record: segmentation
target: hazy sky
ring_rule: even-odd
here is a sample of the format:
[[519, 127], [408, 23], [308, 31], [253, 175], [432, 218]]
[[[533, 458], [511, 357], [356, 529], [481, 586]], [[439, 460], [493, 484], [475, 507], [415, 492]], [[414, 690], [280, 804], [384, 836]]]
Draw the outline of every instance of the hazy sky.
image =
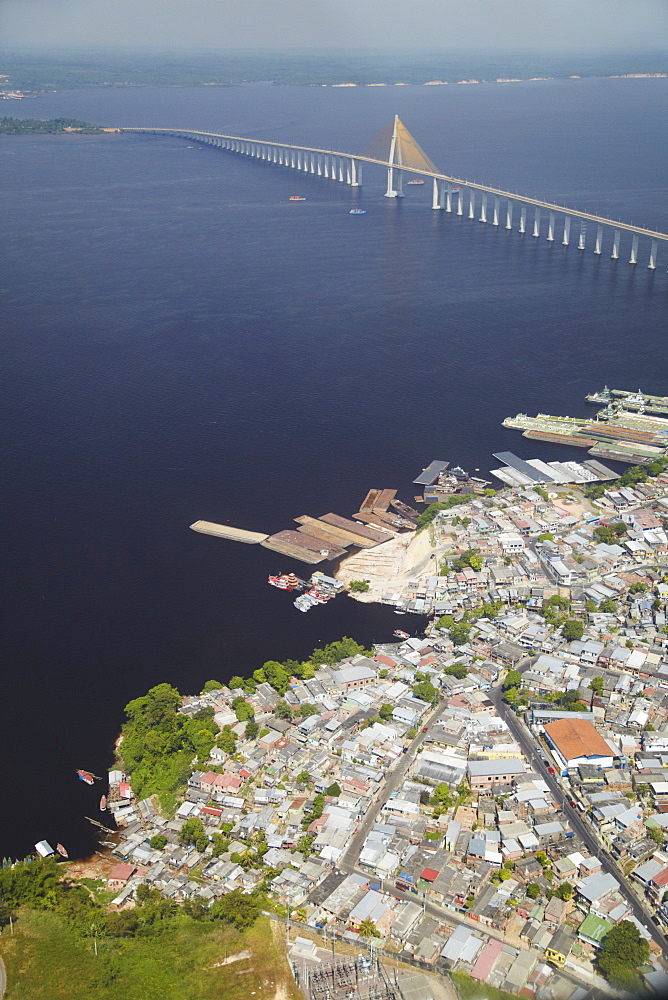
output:
[[579, 49], [623, 51], [664, 47], [668, 34], [668, 0], [0, 0], [0, 33], [5, 48], [33, 45], [75, 48], [95, 46], [126, 47], [287, 48], [344, 48], [397, 47], [434, 49]]

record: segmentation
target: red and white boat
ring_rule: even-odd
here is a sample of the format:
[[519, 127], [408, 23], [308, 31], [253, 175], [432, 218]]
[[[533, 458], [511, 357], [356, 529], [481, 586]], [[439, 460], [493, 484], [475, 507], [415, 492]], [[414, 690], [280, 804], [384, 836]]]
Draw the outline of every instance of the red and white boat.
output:
[[107, 808], [107, 799], [105, 795], [102, 795], [100, 801], [99, 805], [100, 811], [105, 811]]
[[393, 635], [397, 637], [402, 639], [406, 639], [410, 638], [410, 635], [404, 631], [400, 630], [394, 630]]
[[295, 195], [296, 196], [290, 196], [289, 200], [292, 201], [304, 201], [308, 200], [304, 197]]
[[75, 772], [79, 779], [90, 785], [94, 785], [95, 776], [89, 772], [80, 769]]
[[280, 575], [273, 575], [268, 576], [268, 583], [271, 585], [280, 589], [291, 591], [297, 588], [299, 584], [298, 578], [293, 574], [282, 574]]
[[62, 844], [58, 843], [56, 846], [56, 850], [63, 858], [68, 859], [69, 855], [65, 848]]

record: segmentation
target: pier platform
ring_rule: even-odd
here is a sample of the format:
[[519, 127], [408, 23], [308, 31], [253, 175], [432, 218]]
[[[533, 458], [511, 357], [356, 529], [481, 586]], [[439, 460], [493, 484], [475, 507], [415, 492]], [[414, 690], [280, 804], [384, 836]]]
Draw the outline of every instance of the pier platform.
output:
[[199, 520], [190, 525], [191, 529], [198, 532], [248, 544], [257, 544], [262, 542], [268, 538], [267, 534], [255, 532], [203, 520]]

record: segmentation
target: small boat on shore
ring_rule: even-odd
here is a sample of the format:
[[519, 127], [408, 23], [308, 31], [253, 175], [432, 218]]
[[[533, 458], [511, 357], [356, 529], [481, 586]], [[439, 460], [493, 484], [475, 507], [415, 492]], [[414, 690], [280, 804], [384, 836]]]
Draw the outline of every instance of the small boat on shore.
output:
[[107, 808], [107, 799], [105, 795], [102, 795], [100, 799], [100, 803], [99, 805], [100, 811], [105, 811]]
[[62, 844], [58, 843], [56, 846], [56, 850], [63, 858], [68, 859], [69, 855], [65, 848]]

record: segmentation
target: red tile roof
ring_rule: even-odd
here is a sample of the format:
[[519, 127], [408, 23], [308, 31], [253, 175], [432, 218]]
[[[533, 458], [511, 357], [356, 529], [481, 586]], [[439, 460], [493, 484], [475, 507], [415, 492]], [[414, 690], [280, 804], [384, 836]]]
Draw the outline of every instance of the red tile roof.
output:
[[436, 870], [432, 868], [427, 867], [421, 872], [420, 878], [426, 881], [430, 882], [434, 882], [440, 873]]

